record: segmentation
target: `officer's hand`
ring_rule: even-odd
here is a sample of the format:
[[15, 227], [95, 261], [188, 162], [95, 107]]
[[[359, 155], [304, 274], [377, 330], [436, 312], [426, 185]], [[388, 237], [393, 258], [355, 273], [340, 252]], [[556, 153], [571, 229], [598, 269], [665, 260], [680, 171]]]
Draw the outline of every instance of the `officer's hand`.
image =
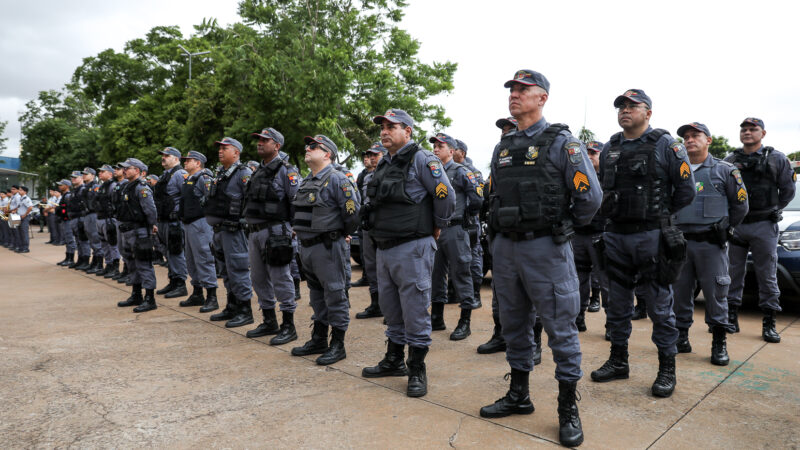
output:
[[434, 227], [433, 236], [437, 241], [440, 236], [441, 230], [439, 227]]
[[349, 235], [348, 234], [345, 238], [346, 243], [349, 245], [351, 241], [351, 236]]
[[152, 230], [153, 235], [158, 233], [158, 229], [156, 225], [153, 225]]

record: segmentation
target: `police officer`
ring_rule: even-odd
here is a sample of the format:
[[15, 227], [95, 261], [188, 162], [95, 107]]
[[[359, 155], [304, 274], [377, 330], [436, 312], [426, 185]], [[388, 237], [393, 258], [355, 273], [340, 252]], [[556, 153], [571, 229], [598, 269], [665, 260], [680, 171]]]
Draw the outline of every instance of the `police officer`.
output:
[[[602, 306], [607, 308], [608, 288], [608, 280], [599, 258], [599, 253], [595, 247], [592, 252], [598, 260], [592, 260], [592, 270], [590, 276], [590, 282], [591, 292], [589, 296], [588, 312], [599, 312], [602, 299]], [[605, 143], [595, 140], [586, 144], [587, 154], [597, 172], [599, 173], [599, 160], [604, 144]], [[592, 220], [594, 226], [594, 230], [599, 232], [593, 239], [594, 247], [601, 245], [602, 239], [602, 233], [605, 229], [606, 219], [598, 212]], [[582, 296], [582, 305], [584, 304]]]
[[439, 133], [428, 141], [434, 144], [434, 153], [440, 160], [456, 197], [456, 209], [448, 222], [442, 227], [437, 243], [438, 248], [435, 255], [432, 277], [432, 297], [431, 318], [433, 330], [442, 330], [446, 328], [443, 316], [444, 305], [448, 302], [447, 287], [447, 278], [451, 281], [454, 287], [454, 293], [460, 304], [461, 312], [457, 327], [450, 336], [450, 340], [463, 340], [471, 334], [470, 323], [471, 311], [481, 306], [480, 301], [475, 299], [470, 267], [472, 256], [469, 233], [464, 226], [480, 211], [483, 199], [480, 186], [476, 184], [475, 177], [469, 169], [453, 160], [456, 143], [455, 139], [445, 133]]
[[[363, 272], [362, 278], [369, 287], [370, 299], [370, 305], [365, 308], [365, 310], [356, 314], [356, 319], [362, 319], [376, 317], [383, 317], [380, 307], [379, 296], [379, 290], [377, 278], [376, 253], [376, 249], [368, 230], [361, 229], [361, 252]], [[386, 150], [378, 141], [364, 152], [364, 158], [365, 170], [359, 175], [364, 174], [364, 177], [359, 176], [361, 183], [359, 186], [359, 191], [361, 195], [362, 205], [368, 203], [369, 199], [366, 192], [366, 188], [374, 175], [376, 169]], [[359, 284], [354, 282], [353, 287]]]
[[33, 209], [33, 202], [28, 196], [29, 189], [25, 186], [21, 186], [19, 190], [20, 194], [20, 197], [16, 213], [20, 215], [20, 222], [16, 229], [18, 246], [15, 251], [18, 253], [29, 253], [29, 241], [30, 237], [29, 232], [30, 215]]
[[246, 164], [249, 169], [253, 172], [258, 168], [260, 164], [257, 161], [253, 160], [248, 160]]
[[[119, 206], [119, 228], [121, 232], [121, 252], [127, 257], [132, 287], [132, 295], [126, 300], [118, 303], [118, 307], [137, 306], [132, 310], [137, 313], [157, 309], [154, 294], [156, 279], [152, 263], [153, 249], [153, 235], [156, 231], [157, 213], [151, 189], [141, 175], [143, 171], [147, 171], [148, 167], [141, 161], [135, 158], [129, 158], [122, 164], [128, 181], [122, 192], [122, 200]], [[146, 289], [145, 294], [142, 298], [142, 288]]]
[[66, 247], [64, 260], [60, 261], [57, 265], [62, 266], [68, 266], [75, 263], [74, 258], [75, 252], [77, 247], [75, 237], [72, 228], [69, 224], [70, 219], [68, 214], [69, 208], [69, 202], [71, 201], [72, 193], [70, 189], [72, 184], [69, 180], [63, 179], [57, 183], [59, 190], [62, 194], [56, 212], [59, 217], [59, 222], [61, 222], [61, 227], [63, 234], [63, 239]]
[[672, 138], [666, 130], [654, 129], [649, 126], [653, 103], [643, 90], [631, 89], [616, 98], [614, 104], [618, 111], [618, 121], [623, 131], [612, 136], [602, 152], [600, 166], [605, 196], [602, 212], [609, 220], [604, 236], [609, 292], [607, 318], [611, 343], [610, 359], [590, 374], [593, 381], [602, 382], [629, 377], [627, 344], [630, 337], [634, 290], [645, 299], [648, 315], [653, 322], [652, 340], [658, 349], [659, 371], [650, 391], [656, 397], [670, 397], [676, 385], [675, 360], [677, 337], [671, 283], [675, 281], [680, 264], [685, 258], [685, 243], [679, 231], [670, 224], [670, 216], [692, 202], [695, 196], [695, 182], [684, 146]]
[[[193, 288], [193, 293], [186, 299], [179, 303], [180, 307], [201, 306], [199, 312], [204, 313], [218, 309], [217, 291], [217, 281], [214, 258], [210, 248], [213, 240], [213, 229], [204, 218], [203, 203], [211, 183], [211, 173], [204, 167], [207, 160], [206, 156], [196, 151], [189, 151], [183, 159], [184, 168], [189, 174], [181, 188], [178, 215], [185, 231], [185, 256], [188, 270]], [[203, 287], [208, 295], [203, 296]]]
[[83, 194], [84, 185], [83, 174], [79, 171], [73, 171], [71, 174], [72, 191], [67, 204], [67, 213], [69, 218], [68, 225], [76, 240], [78, 257], [76, 262], [70, 263], [67, 267], [73, 269], [81, 267], [88, 268], [90, 264], [91, 250], [87, 233], [82, 222], [82, 218], [86, 214], [87, 210]]
[[[284, 136], [274, 128], [268, 127], [252, 135], [258, 138], [257, 151], [261, 160], [246, 187], [244, 215], [249, 228], [249, 258], [251, 279], [264, 319], [258, 327], [247, 332], [247, 336], [252, 338], [269, 335], [277, 335], [270, 340], [270, 345], [281, 345], [297, 339], [293, 317], [296, 309], [295, 288], [290, 267], [293, 256], [291, 219], [295, 210], [291, 203], [300, 180], [298, 170], [282, 157], [281, 148], [284, 142]], [[282, 323], [278, 325], [275, 309], [276, 299], [280, 304]]]
[[[361, 195], [362, 205], [365, 200], [364, 192], [365, 186], [364, 180], [367, 175], [374, 172], [378, 160], [373, 158], [376, 154], [368, 149], [362, 153], [362, 162], [364, 169], [358, 175], [356, 179], [356, 185], [358, 190]], [[353, 287], [361, 287], [370, 285], [367, 275], [366, 270], [363, 270], [361, 278], [350, 285]], [[359, 229], [356, 234], [360, 236], [362, 244], [362, 253], [363, 251], [363, 244], [364, 238], [362, 234], [362, 230]], [[358, 317], [358, 314], [356, 318], [367, 318], [365, 317]], [[362, 268], [363, 266], [363, 255], [362, 257]], [[359, 315], [363, 315], [363, 313], [358, 313]]]
[[694, 122], [679, 127], [677, 133], [684, 140], [695, 179], [697, 195], [692, 203], [678, 212], [675, 217], [675, 222], [684, 234], [687, 241], [687, 261], [673, 286], [675, 293], [674, 308], [679, 335], [677, 343], [677, 353], [691, 353], [688, 331], [693, 322], [695, 287], [698, 282], [703, 291], [706, 322], [713, 332], [711, 363], [717, 365], [726, 365], [730, 362], [726, 347], [726, 330], [729, 326], [728, 319], [727, 290], [730, 284], [728, 272], [728, 260], [726, 250], [729, 230], [739, 225], [748, 212], [747, 193], [737, 169], [730, 163], [718, 159], [708, 154], [708, 147], [712, 141], [711, 133], [703, 123]]
[[[592, 275], [600, 272], [599, 257], [595, 247], [596, 243], [602, 239], [602, 234], [605, 228], [605, 220], [601, 214], [596, 213], [589, 224], [575, 227], [575, 236], [572, 241], [575, 264], [580, 283], [580, 294], [581, 300], [580, 311], [576, 319], [576, 325], [580, 333], [586, 331], [585, 312], [590, 306], [590, 295], [592, 279]], [[597, 141], [586, 144], [587, 155], [596, 174], [599, 169], [599, 157], [603, 144]]]
[[[471, 253], [470, 271], [472, 279], [475, 300], [480, 303], [480, 291], [483, 281], [483, 248], [480, 242], [483, 233], [478, 213], [468, 218], [467, 222], [465, 226], [469, 234]], [[484, 182], [483, 175], [474, 165], [471, 159], [467, 155], [468, 148], [467, 144], [456, 138], [456, 148], [453, 154], [453, 159], [456, 163], [461, 164], [468, 169], [468, 177], [471, 173], [473, 175], [469, 178], [474, 181], [478, 194], [483, 198]]]
[[[113, 165], [114, 171], [114, 177], [116, 184], [112, 192], [112, 205], [114, 205], [114, 216], [117, 233], [117, 244], [118, 248], [121, 246], [122, 234], [119, 228], [119, 212], [123, 197], [123, 190], [128, 181], [125, 177], [125, 170], [120, 163]], [[123, 262], [122, 270], [105, 276], [123, 284], [130, 285], [129, 280], [129, 273], [127, 260], [124, 255], [120, 251], [120, 256]]]
[[[427, 395], [427, 379], [425, 361], [431, 342], [431, 318], [428, 312], [431, 296], [431, 274], [441, 228], [447, 225], [455, 210], [456, 200], [450, 180], [444, 173], [441, 161], [411, 139], [414, 122], [408, 113], [399, 109], [389, 109], [385, 114], [374, 117], [373, 121], [381, 126], [381, 143], [387, 151], [367, 187], [369, 199], [363, 215], [362, 227], [368, 231], [377, 248], [376, 256], [380, 306], [386, 321], [387, 353], [376, 366], [363, 368], [362, 373], [364, 377], [408, 376], [407, 395], [412, 398]], [[404, 348], [407, 343], [409, 347], [408, 371], [404, 362]]]
[[[293, 348], [292, 355], [299, 356], [323, 353], [315, 362], [320, 365], [330, 365], [346, 357], [344, 340], [349, 321], [349, 304], [346, 292], [346, 284], [350, 262], [348, 248], [345, 237], [354, 231], [358, 225], [360, 205], [359, 193], [347, 176], [333, 167], [339, 149], [326, 135], [305, 136], [306, 149], [305, 160], [312, 173], [302, 181], [293, 202], [295, 207], [294, 228], [300, 241], [300, 256], [310, 293], [310, 301], [313, 311], [314, 326], [311, 339], [302, 346]], [[328, 325], [332, 328], [330, 345], [327, 340]]]
[[248, 243], [244, 231], [244, 224], [242, 220], [242, 210], [246, 185], [251, 175], [251, 170], [239, 161], [243, 145], [236, 139], [226, 137], [216, 142], [219, 146], [219, 159], [221, 166], [213, 180], [208, 183], [209, 190], [204, 206], [206, 221], [212, 226], [214, 233], [213, 243], [216, 261], [221, 268], [221, 274], [227, 293], [227, 302], [224, 310], [209, 317], [213, 321], [227, 321], [225, 326], [229, 328], [243, 326], [253, 323], [251, 304], [252, 289], [248, 263]]
[[91, 274], [96, 273], [103, 270], [103, 261], [104, 255], [97, 225], [97, 210], [96, 197], [100, 186], [95, 179], [96, 174], [96, 170], [90, 167], [85, 167], [82, 173], [84, 181], [83, 190], [81, 191], [86, 207], [86, 213], [82, 219], [82, 224], [89, 239], [89, 243], [92, 250], [92, 258], [89, 267], [85, 269], [79, 269]]
[[559, 382], [558, 410], [560, 442], [566, 446], [576, 446], [584, 441], [576, 400], [576, 385], [582, 374], [580, 367], [581, 353], [575, 321], [580, 305], [579, 284], [569, 239], [573, 236], [572, 222], [581, 225], [589, 222], [600, 205], [602, 193], [595, 173], [587, 159], [583, 144], [568, 132], [566, 125], [550, 125], [543, 117], [542, 110], [549, 96], [549, 82], [541, 73], [520, 69], [504, 86], [510, 88], [509, 111], [518, 120], [518, 130], [504, 135], [493, 154], [491, 165], [493, 195], [490, 206], [490, 226], [493, 233], [493, 275], [505, 340], [507, 345], [506, 356], [511, 368], [511, 386], [506, 396], [480, 410], [481, 417], [502, 417], [514, 414], [530, 414], [534, 409], [529, 396], [529, 374], [533, 369], [533, 322], [537, 312], [541, 315], [556, 366], [556, 378]]
[[120, 256], [118, 246], [117, 224], [114, 217], [115, 209], [115, 205], [112, 197], [117, 184], [116, 180], [113, 178], [114, 170], [110, 165], [106, 164], [98, 169], [98, 176], [101, 182], [95, 196], [94, 200], [97, 217], [97, 227], [102, 246], [102, 252], [105, 258], [105, 269], [95, 272], [96, 275], [101, 276], [118, 273]]
[[166, 286], [155, 293], [170, 298], [180, 297], [188, 295], [186, 284], [187, 271], [184, 250], [184, 230], [178, 215], [181, 189], [188, 174], [180, 165], [180, 151], [173, 147], [167, 147], [160, 151], [161, 157], [161, 164], [164, 171], [153, 187], [154, 198], [158, 213], [158, 239], [163, 247], [167, 262], [169, 282]]
[[728, 299], [730, 322], [738, 333], [738, 312], [741, 302], [748, 251], [751, 252], [759, 290], [759, 306], [763, 311], [762, 336], [766, 342], [779, 343], [780, 337], [775, 328], [776, 315], [781, 309], [779, 301], [780, 292], [777, 282], [777, 245], [779, 233], [778, 222], [782, 219], [781, 212], [794, 197], [796, 176], [792, 169], [786, 156], [781, 152], [769, 146], [763, 146], [762, 140], [766, 134], [764, 123], [761, 119], [751, 117], [744, 120], [740, 125], [740, 140], [743, 146], [724, 159], [734, 164], [739, 171], [748, 192], [749, 211], [740, 225], [734, 229], [729, 251], [731, 284]]

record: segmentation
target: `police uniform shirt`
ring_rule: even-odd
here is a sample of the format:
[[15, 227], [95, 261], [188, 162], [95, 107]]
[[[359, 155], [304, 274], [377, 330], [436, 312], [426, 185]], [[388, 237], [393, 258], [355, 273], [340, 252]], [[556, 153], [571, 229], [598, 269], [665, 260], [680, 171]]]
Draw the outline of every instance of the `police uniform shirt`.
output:
[[[436, 227], [446, 227], [456, 207], [456, 200], [451, 183], [445, 174], [440, 160], [432, 153], [420, 147], [408, 169], [408, 175], [405, 182], [405, 192], [413, 202], [418, 204], [428, 195], [433, 196], [433, 215]], [[389, 164], [393, 158], [388, 151], [380, 161], [376, 169], [383, 164]], [[398, 151], [397, 155], [410, 151], [411, 147], [417, 144], [410, 140], [405, 146]]]
[[[228, 183], [226, 188], [225, 193], [230, 199], [239, 200], [243, 202], [247, 183], [252, 175], [252, 171], [246, 166], [237, 161], [238, 169], [233, 169], [233, 165], [227, 169], [221, 166], [218, 169], [217, 176], [206, 181], [207, 189], [210, 189], [212, 183], [217, 184], [223, 176], [230, 170], [234, 170]], [[220, 217], [206, 215], [206, 219], [209, 224], [213, 226], [221, 223], [225, 220]]]
[[[775, 169], [777, 175], [776, 182], [778, 189], [778, 209], [782, 211], [795, 196], [795, 174], [785, 154], [775, 149], [773, 149], [768, 156], [768, 163], [770, 167]], [[743, 153], [743, 149], [737, 149], [723, 160], [734, 163], [736, 157], [736, 153]], [[764, 150], [764, 145], [753, 153], [763, 154]]]
[[[150, 228], [157, 223], [157, 214], [152, 191], [147, 183], [138, 183], [134, 188], [132, 194], [130, 191], [127, 195], [135, 195], [135, 201], [138, 201], [144, 214], [149, 229]], [[123, 201], [127, 201], [130, 199], [123, 199]]]
[[[332, 207], [337, 206], [340, 210], [340, 215], [345, 227], [344, 232], [347, 233], [354, 231], [357, 227], [360, 221], [359, 215], [360, 205], [360, 195], [352, 181], [332, 163], [321, 170], [315, 175], [310, 175], [303, 180], [317, 180], [325, 178], [332, 171], [326, 183], [320, 190], [319, 194], [321, 202]], [[302, 239], [315, 237], [318, 233], [302, 230], [296, 230], [297, 236]]]
[[[456, 192], [463, 192], [466, 198], [462, 200], [464, 203], [464, 209], [470, 216], [478, 213], [482, 204], [483, 200], [481, 189], [478, 184], [473, 173], [465, 165], [460, 165], [456, 171], [456, 174], [451, 183]], [[452, 159], [443, 165], [446, 173], [453, 165], [457, 163]], [[461, 220], [463, 217], [457, 217], [458, 211], [455, 211], [451, 220]], [[457, 210], [459, 201], [457, 196]]]
[[[20, 197], [17, 213], [21, 216], [28, 213], [28, 208], [34, 206], [31, 200], [26, 194]], [[31, 214], [33, 211], [31, 209]]]
[[369, 198], [367, 194], [367, 187], [374, 175], [375, 171], [374, 169], [370, 171], [365, 170], [360, 173], [364, 175], [363, 176], [361, 181], [360, 190], [362, 205], [365, 205], [369, 203]]
[[[166, 187], [166, 194], [173, 202], [173, 212], [177, 213], [179, 207], [181, 190], [183, 184], [188, 177], [188, 173], [179, 164], [169, 170], [172, 171], [172, 175], [169, 180]], [[162, 177], [167, 174], [166, 173], [162, 175]]]
[[475, 179], [476, 184], [483, 186], [484, 180], [481, 172], [475, 168], [473, 162], [470, 157], [465, 157], [463, 165], [468, 168], [470, 172], [471, 172]]
[[[584, 144], [579, 140], [567, 132], [560, 132], [553, 141], [547, 154], [550, 161], [562, 174], [571, 198], [571, 213], [575, 225], [584, 225], [589, 223], [598, 209], [602, 200], [603, 193], [595, 171], [586, 153]], [[543, 118], [525, 130], [515, 130], [508, 133], [503, 137], [511, 135], [524, 136], [531, 138], [545, 131], [551, 125]], [[497, 179], [497, 171], [499, 164], [503, 164], [505, 156], [500, 156], [502, 143], [498, 143], [494, 150], [490, 167], [490, 176], [492, 180]]]
[[[711, 189], [716, 189], [727, 198], [728, 210], [728, 216], [730, 227], [734, 227], [740, 224], [748, 212], [747, 192], [742, 180], [741, 176], [735, 166], [727, 162], [720, 160], [709, 154], [705, 160], [700, 164], [698, 168], [705, 167], [712, 172], [709, 173], [713, 186], [704, 186], [701, 181], [696, 180], [695, 185], [695, 189], [698, 195], [695, 199], [699, 198], [699, 194], [702, 190]], [[696, 232], [707, 231], [709, 227], [706, 225], [685, 225], [681, 224], [680, 228], [685, 232]], [[685, 207], [688, 208], [693, 207], [694, 203]]]
[[[291, 165], [288, 167], [284, 164], [280, 164], [276, 173], [272, 181], [272, 187], [280, 202], [288, 198], [289, 208], [289, 216], [292, 218], [294, 207], [290, 201], [295, 197], [301, 178], [296, 167]], [[247, 223], [258, 223], [265, 222], [265, 219], [246, 217]], [[274, 158], [268, 162], [261, 162], [257, 170], [266, 170], [267, 166], [274, 161]], [[274, 157], [288, 163], [288, 155], [282, 152]]]
[[10, 201], [9, 204], [9, 209], [11, 213], [16, 213], [18, 214], [17, 210], [20, 205], [21, 197], [21, 196], [18, 191], [17, 193], [16, 193], [12, 196]]

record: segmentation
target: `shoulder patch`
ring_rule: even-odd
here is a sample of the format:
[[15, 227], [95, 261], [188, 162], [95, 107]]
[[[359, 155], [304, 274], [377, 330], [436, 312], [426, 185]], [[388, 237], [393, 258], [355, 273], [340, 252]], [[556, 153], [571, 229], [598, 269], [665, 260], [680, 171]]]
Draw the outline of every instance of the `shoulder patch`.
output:
[[345, 208], [346, 212], [350, 215], [353, 215], [355, 212], [355, 205], [354, 200], [350, 199], [345, 202]]
[[348, 183], [342, 185], [341, 188], [346, 198], [351, 198], [353, 195], [353, 189], [352, 184]]
[[184, 173], [183, 176], [184, 179], [186, 179], [190, 176], [189, 175], [188, 173]]
[[441, 199], [443, 199], [447, 197], [448, 193], [448, 189], [446, 185], [444, 183], [440, 182], [435, 188], [435, 194], [436, 198]]
[[299, 177], [297, 172], [291, 171], [293, 172], [287, 172], [287, 177], [289, 181], [290, 185], [295, 186], [299, 183], [298, 182]]
[[734, 177], [738, 185], [743, 185], [743, 181], [742, 176], [740, 170], [738, 168], [731, 170], [731, 173]]
[[247, 184], [249, 182], [250, 176], [251, 175], [246, 175], [242, 176], [241, 180], [243, 184]]
[[473, 185], [477, 183], [476, 177], [474, 173], [471, 171], [467, 170], [466, 173], [467, 176], [470, 181]]
[[578, 165], [583, 162], [583, 158], [582, 153], [580, 149], [581, 144], [577, 142], [573, 141], [567, 141], [564, 146], [564, 148], [567, 152], [569, 156], [569, 160], [572, 165]]
[[140, 191], [141, 193], [142, 198], [147, 198], [148, 196], [149, 190], [147, 189], [143, 189]]
[[442, 167], [441, 163], [437, 160], [433, 161], [431, 161], [427, 164], [430, 170], [433, 177], [437, 178], [441, 177], [442, 173]]
[[670, 147], [673, 151], [676, 157], [676, 158], [681, 160], [685, 158], [686, 158], [687, 154], [686, 150], [683, 144], [677, 141], [676, 141], [672, 143]]
[[689, 178], [691, 174], [691, 170], [688, 164], [684, 161], [680, 166], [679, 171], [681, 179], [687, 179]]

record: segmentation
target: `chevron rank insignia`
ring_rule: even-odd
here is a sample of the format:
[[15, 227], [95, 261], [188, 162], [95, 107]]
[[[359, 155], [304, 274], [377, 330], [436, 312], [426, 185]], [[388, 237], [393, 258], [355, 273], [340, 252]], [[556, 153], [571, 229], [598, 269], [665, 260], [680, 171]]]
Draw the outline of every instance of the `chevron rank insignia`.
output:
[[747, 199], [747, 194], [745, 188], [741, 186], [737, 192], [737, 198], [740, 203], [744, 203]]
[[443, 183], [440, 182], [435, 188], [435, 195], [438, 199], [442, 199], [446, 198], [448, 194], [448, 190], [447, 186]]
[[355, 205], [354, 201], [352, 199], [345, 201], [345, 207], [346, 211], [349, 215], [353, 215], [355, 212]]
[[483, 183], [479, 183], [481, 184], [476, 185], [476, 190], [477, 194], [481, 197], [483, 197], [484, 188], [484, 184]]
[[681, 165], [679, 170], [681, 179], [688, 179], [691, 174], [691, 170], [688, 164], [684, 161]]
[[585, 174], [580, 171], [576, 171], [573, 177], [573, 182], [576, 192], [586, 192], [589, 190], [590, 186], [588, 178]]

